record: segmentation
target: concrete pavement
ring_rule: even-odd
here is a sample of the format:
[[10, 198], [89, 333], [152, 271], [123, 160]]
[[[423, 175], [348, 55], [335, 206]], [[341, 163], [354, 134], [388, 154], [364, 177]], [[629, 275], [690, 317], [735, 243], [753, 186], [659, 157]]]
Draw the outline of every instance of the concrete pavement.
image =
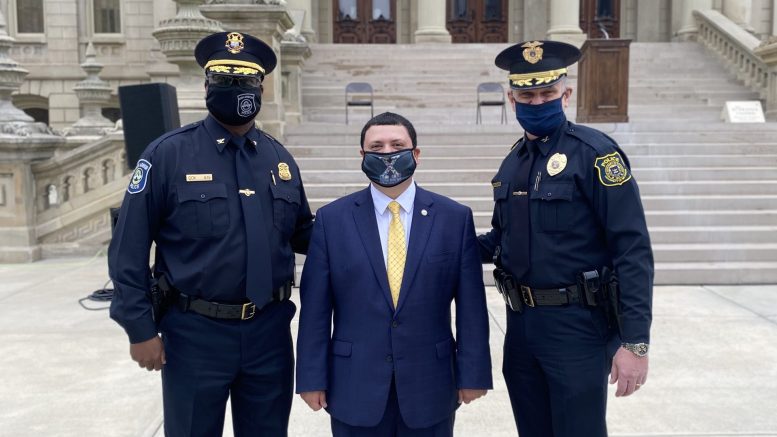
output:
[[[0, 265], [0, 436], [161, 436], [161, 391], [159, 374], [141, 370], [129, 359], [127, 340], [122, 330], [108, 318], [107, 311], [85, 311], [76, 300], [102, 287], [107, 279], [106, 258], [100, 254], [90, 258], [50, 259], [32, 264]], [[777, 285], [756, 286], [662, 286], [655, 289], [650, 375], [647, 384], [633, 397], [616, 399], [610, 389], [608, 422], [611, 436], [777, 436]], [[493, 288], [487, 289], [491, 316], [491, 345], [494, 368], [495, 389], [484, 398], [459, 410], [455, 433], [460, 436], [516, 436], [501, 370], [501, 349], [505, 316], [502, 302]], [[291, 415], [290, 436], [330, 436], [327, 414], [312, 412], [296, 397]], [[224, 435], [232, 435], [228, 420]]]

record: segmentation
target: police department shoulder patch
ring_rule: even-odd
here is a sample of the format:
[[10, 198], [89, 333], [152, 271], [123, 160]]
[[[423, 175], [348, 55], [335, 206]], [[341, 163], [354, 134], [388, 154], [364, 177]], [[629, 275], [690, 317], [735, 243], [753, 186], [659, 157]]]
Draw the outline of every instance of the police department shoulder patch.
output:
[[133, 172], [131, 180], [127, 190], [130, 194], [134, 194], [142, 192], [145, 189], [152, 164], [148, 161], [144, 159], [140, 159], [137, 164], [136, 168]]
[[631, 175], [621, 156], [618, 152], [613, 152], [613, 153], [597, 158], [595, 164], [600, 182], [605, 186], [619, 186], [631, 179]]

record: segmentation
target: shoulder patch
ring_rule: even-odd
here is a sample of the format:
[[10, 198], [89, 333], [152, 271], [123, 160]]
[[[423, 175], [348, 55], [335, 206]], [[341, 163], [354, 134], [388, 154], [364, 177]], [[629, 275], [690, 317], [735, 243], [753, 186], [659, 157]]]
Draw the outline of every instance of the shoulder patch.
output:
[[134, 171], [133, 171], [131, 180], [127, 190], [131, 194], [136, 194], [141, 192], [145, 189], [152, 164], [148, 161], [140, 158]]
[[604, 156], [596, 158], [595, 165], [598, 175], [600, 181], [603, 185], [608, 187], [621, 185], [631, 179], [631, 173], [618, 152], [614, 152]]

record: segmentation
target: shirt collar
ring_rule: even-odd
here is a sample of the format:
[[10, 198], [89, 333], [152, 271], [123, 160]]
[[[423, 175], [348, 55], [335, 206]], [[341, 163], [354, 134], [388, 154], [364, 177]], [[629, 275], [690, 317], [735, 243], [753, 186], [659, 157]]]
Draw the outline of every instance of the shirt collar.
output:
[[392, 199], [377, 189], [373, 183], [370, 184], [370, 189], [375, 209], [379, 215], [383, 215], [386, 211], [389, 203], [393, 200], [397, 201], [405, 212], [408, 213], [412, 212], [416, 191], [416, 186], [414, 181], [408, 187], [397, 199]]
[[[204, 121], [204, 125], [211, 139], [213, 144], [215, 144], [219, 152], [221, 153], [229, 142], [233, 139], [233, 135], [209, 114]], [[259, 144], [260, 136], [255, 126], [253, 126], [245, 135], [246, 138], [252, 142], [255, 147]]]
[[561, 135], [561, 132], [565, 130], [568, 125], [568, 121], [565, 121], [551, 134], [545, 137], [529, 140], [525, 135], [518, 151], [520, 154], [522, 150], [526, 150], [530, 147], [529, 143], [532, 143], [540, 152], [543, 156], [547, 156], [557, 142]]

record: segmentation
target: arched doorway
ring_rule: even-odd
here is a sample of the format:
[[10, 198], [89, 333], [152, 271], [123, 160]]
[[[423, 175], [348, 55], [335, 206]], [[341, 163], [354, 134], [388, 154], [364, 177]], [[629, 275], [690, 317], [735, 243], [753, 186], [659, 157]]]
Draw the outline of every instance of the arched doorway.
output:
[[333, 0], [333, 12], [334, 28], [333, 43], [376, 44], [392, 44], [396, 42], [396, 0]]
[[508, 14], [508, 0], [448, 0], [446, 9], [447, 23], [447, 28], [451, 35], [453, 43], [502, 43], [507, 42], [508, 36], [507, 28]]

